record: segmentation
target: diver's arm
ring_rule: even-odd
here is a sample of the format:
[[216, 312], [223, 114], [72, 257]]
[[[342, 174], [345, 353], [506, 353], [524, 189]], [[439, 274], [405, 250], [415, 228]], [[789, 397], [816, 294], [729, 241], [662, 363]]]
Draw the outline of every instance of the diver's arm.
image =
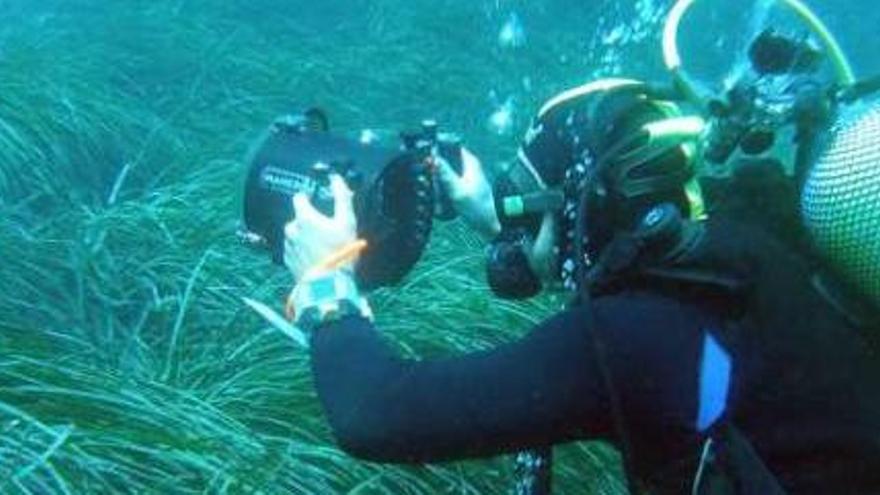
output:
[[[638, 435], [640, 424], [673, 436], [695, 432], [699, 419], [698, 381], [707, 335], [719, 327], [717, 316], [698, 307], [644, 291], [597, 299], [593, 304], [593, 318], [585, 307], [568, 310], [542, 323], [521, 340], [489, 351], [446, 359], [421, 361], [403, 360], [384, 343], [375, 328], [365, 319], [351, 318], [326, 325], [314, 336], [311, 351], [316, 387], [330, 423], [342, 447], [354, 455], [375, 461], [426, 462], [490, 455], [585, 438], [619, 440], [619, 432], [610, 411], [620, 409], [631, 429], [628, 436]], [[608, 385], [613, 380], [616, 406], [612, 407]], [[742, 382], [735, 376], [731, 386], [740, 386]], [[602, 359], [597, 354], [598, 348], [604, 348]]]
[[381, 338], [376, 329], [365, 319], [354, 317], [330, 323], [319, 329], [313, 339], [311, 350], [316, 388], [340, 446], [352, 454], [369, 460], [398, 462], [426, 462], [491, 455], [588, 436], [593, 438], [609, 433], [604, 386], [591, 355], [591, 347], [586, 339], [588, 320], [585, 310], [565, 312], [545, 322], [520, 341], [493, 350], [446, 359], [418, 361], [401, 359]]

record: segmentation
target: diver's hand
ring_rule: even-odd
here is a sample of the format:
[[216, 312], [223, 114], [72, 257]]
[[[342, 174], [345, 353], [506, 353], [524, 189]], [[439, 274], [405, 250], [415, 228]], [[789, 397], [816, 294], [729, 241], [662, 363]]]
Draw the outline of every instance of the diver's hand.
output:
[[493, 237], [499, 233], [501, 229], [495, 208], [492, 188], [485, 176], [482, 166], [478, 158], [466, 149], [462, 147], [462, 175], [458, 174], [446, 160], [439, 156], [435, 157], [440, 181], [456, 210], [469, 225], [488, 238]]
[[[334, 215], [329, 218], [314, 208], [307, 195], [301, 193], [294, 196], [293, 201], [295, 219], [286, 225], [285, 232], [284, 262], [293, 275], [296, 282], [321, 269], [319, 265], [333, 255], [357, 240], [356, 221], [352, 200], [353, 194], [341, 176], [335, 174], [330, 176], [330, 186], [334, 199]], [[342, 268], [350, 268], [354, 261], [348, 261]]]

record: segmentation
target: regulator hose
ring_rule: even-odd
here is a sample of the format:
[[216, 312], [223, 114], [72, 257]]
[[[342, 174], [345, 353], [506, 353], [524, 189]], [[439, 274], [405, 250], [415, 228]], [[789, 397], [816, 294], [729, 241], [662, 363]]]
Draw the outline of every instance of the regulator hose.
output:
[[[696, 84], [689, 76], [684, 68], [678, 45], [678, 35], [683, 18], [697, 0], [679, 0], [672, 8], [665, 23], [662, 42], [664, 64], [673, 77], [675, 84], [685, 97], [700, 108], [707, 108], [707, 98], [701, 94]], [[827, 51], [835, 72], [838, 85], [843, 89], [847, 88], [856, 84], [855, 74], [850, 63], [835, 37], [813, 11], [805, 4], [799, 0], [780, 0], [798, 16], [823, 43]]]

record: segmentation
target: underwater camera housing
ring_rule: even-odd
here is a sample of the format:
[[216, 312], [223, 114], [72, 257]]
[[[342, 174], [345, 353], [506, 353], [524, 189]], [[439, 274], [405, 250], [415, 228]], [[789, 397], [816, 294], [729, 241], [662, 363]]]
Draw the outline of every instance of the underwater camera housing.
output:
[[[283, 263], [284, 226], [295, 217], [291, 199], [297, 193], [307, 193], [317, 209], [328, 216], [333, 214], [333, 199], [329, 187], [329, 174], [340, 174], [352, 190], [359, 237], [367, 241], [370, 248], [359, 258], [355, 268], [357, 281], [362, 290], [392, 285], [405, 276], [422, 255], [431, 233], [434, 217], [451, 218], [455, 215], [438, 207], [444, 196], [435, 179], [432, 158], [440, 147], [435, 122], [426, 123], [420, 132], [403, 134], [403, 142], [395, 146], [366, 142], [330, 132], [327, 116], [317, 108], [301, 114], [287, 115], [275, 120], [253, 154], [245, 186], [241, 239], [248, 244], [267, 249], [276, 263]], [[453, 151], [461, 147], [443, 144], [444, 151]]]

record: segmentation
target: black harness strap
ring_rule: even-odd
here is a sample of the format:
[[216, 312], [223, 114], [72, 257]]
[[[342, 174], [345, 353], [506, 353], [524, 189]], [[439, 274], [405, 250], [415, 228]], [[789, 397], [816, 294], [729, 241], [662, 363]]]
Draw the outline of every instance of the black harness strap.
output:
[[[677, 267], [676, 262], [699, 243], [700, 236], [684, 240], [683, 244], [664, 251], [667, 256], [650, 256], [647, 260], [643, 257], [650, 248], [651, 240], [638, 235], [618, 235], [587, 276], [589, 290], [583, 291], [580, 297], [581, 303], [588, 303], [592, 294], [613, 292], [621, 288], [637, 286], [653, 287], [664, 292], [673, 292], [681, 296], [696, 292], [704, 297], [711, 292], [735, 308], [743, 304], [741, 299], [748, 290], [749, 284], [737, 276], [688, 266], [687, 262]], [[693, 484], [692, 495], [786, 495], [777, 479], [770, 471], [746, 437], [733, 425], [725, 421], [716, 427], [705, 443]], [[615, 417], [615, 425], [621, 444], [626, 469], [632, 464], [629, 440], [612, 377], [605, 361], [606, 352], [599, 336], [594, 336], [595, 351], [611, 398], [612, 413]], [[631, 476], [631, 470], [627, 469], [629, 490], [637, 490], [638, 484]], [[725, 317], [734, 319], [739, 311], [734, 311]]]

